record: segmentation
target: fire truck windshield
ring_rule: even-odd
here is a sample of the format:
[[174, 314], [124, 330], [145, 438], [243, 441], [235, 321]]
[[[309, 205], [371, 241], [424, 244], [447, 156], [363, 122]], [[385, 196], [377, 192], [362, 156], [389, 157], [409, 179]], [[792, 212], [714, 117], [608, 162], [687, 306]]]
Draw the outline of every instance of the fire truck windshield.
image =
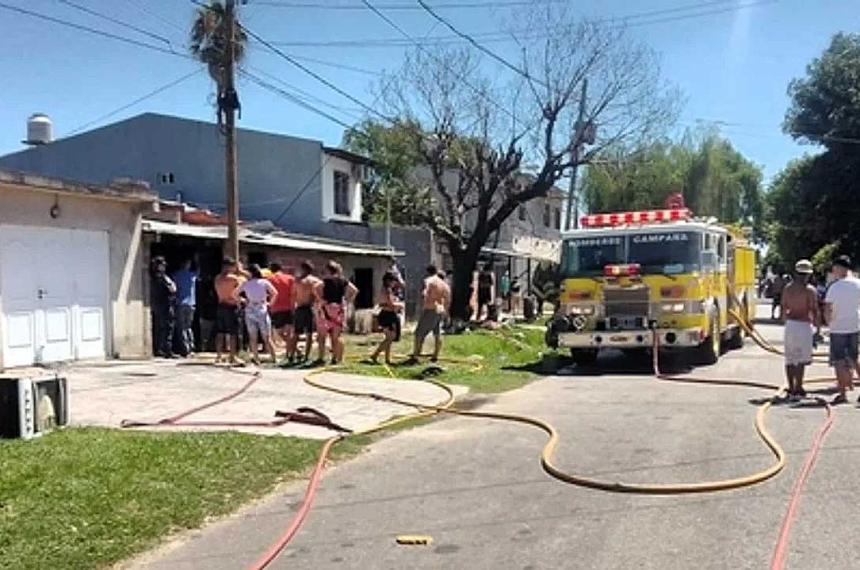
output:
[[566, 277], [583, 275], [587, 276], [602, 275], [606, 265], [624, 263], [626, 236], [603, 236], [601, 237], [584, 237], [565, 240], [562, 261], [562, 272]]
[[689, 231], [678, 232], [660, 232], [609, 236], [579, 237], [565, 240], [561, 264], [562, 273], [565, 277], [602, 275], [606, 265], [634, 263], [640, 264], [642, 274], [676, 274], [699, 270], [702, 233]]
[[699, 269], [701, 242], [702, 233], [686, 231], [667, 232], [633, 235], [628, 237], [628, 244], [627, 263], [639, 263], [642, 273], [659, 274], [670, 274], [691, 272]]

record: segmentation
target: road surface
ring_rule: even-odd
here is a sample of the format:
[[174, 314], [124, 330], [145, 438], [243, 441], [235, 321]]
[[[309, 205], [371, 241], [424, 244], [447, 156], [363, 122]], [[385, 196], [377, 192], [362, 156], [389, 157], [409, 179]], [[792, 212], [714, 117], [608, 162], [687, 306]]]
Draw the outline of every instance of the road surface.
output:
[[[823, 408], [779, 406], [770, 411], [767, 425], [789, 454], [789, 466], [773, 480], [748, 488], [718, 493], [680, 496], [646, 496], [603, 492], [567, 485], [546, 476], [537, 458], [545, 439], [543, 432], [519, 425], [466, 418], [443, 419], [378, 442], [366, 454], [329, 470], [307, 524], [272, 568], [359, 569], [511, 569], [524, 570], [570, 568], [619, 569], [768, 568], [792, 488], [809, 445], [824, 416]], [[753, 421], [758, 403], [771, 393], [758, 389], [695, 386], [657, 382], [650, 374], [647, 362], [630, 363], [618, 358], [602, 361], [603, 373], [548, 377], [484, 403], [484, 408], [537, 415], [555, 424], [562, 438], [555, 462], [573, 473], [628, 482], [690, 482], [734, 477], [764, 469], [773, 459], [754, 433]], [[856, 568], [860, 563], [856, 546], [857, 499], [860, 470], [860, 412], [853, 403], [836, 409], [836, 422], [805, 489], [791, 537], [787, 568]], [[226, 519], [134, 562], [137, 568], [246, 568], [287, 523], [301, 498], [303, 485], [294, 485]], [[747, 342], [745, 349], [727, 354], [718, 365], [696, 369], [698, 375], [782, 382], [781, 361]], [[432, 535], [431, 546], [396, 546], [394, 536], [411, 533]], [[761, 328], [769, 338], [779, 339], [780, 328], [769, 325]], [[815, 366], [815, 375], [828, 373], [824, 366]]]

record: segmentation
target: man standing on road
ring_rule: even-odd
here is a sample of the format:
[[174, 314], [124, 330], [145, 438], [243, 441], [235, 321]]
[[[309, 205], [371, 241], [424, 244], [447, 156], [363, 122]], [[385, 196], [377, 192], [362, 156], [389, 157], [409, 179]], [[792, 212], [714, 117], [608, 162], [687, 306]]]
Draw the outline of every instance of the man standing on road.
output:
[[314, 267], [310, 261], [306, 260], [301, 263], [295, 284], [294, 336], [296, 345], [303, 335], [305, 340], [303, 360], [308, 362], [313, 341], [313, 336], [315, 329], [315, 312], [314, 307], [317, 301], [316, 294], [317, 286], [323, 282], [313, 275]]
[[272, 273], [268, 279], [278, 293], [271, 307], [271, 323], [276, 333], [285, 342], [286, 350], [284, 364], [292, 364], [295, 356], [294, 321], [295, 295], [295, 280], [292, 274], [284, 272], [282, 266], [278, 263], [270, 263], [270, 269]]
[[[781, 311], [781, 302], [782, 296], [786, 283], [784, 276], [781, 274], [777, 274], [772, 281], [770, 285], [770, 294], [772, 299], [771, 314], [771, 320], [782, 318]], [[779, 318], [776, 314], [778, 309], [780, 311]]]
[[234, 364], [243, 364], [237, 357], [239, 341], [240, 318], [238, 298], [238, 290], [245, 280], [239, 265], [233, 258], [225, 257], [222, 263], [222, 272], [215, 278], [214, 285], [218, 299], [218, 305], [216, 315], [216, 363], [221, 362], [222, 358], [222, 353], [226, 351], [229, 355], [229, 363]]
[[830, 363], [836, 370], [838, 394], [831, 403], [840, 404], [847, 401], [846, 391], [853, 388], [853, 371], [856, 367], [858, 355], [858, 333], [860, 329], [860, 281], [850, 274], [851, 262], [849, 256], [843, 255], [836, 258], [833, 263], [833, 274], [836, 280], [830, 286], [825, 297], [825, 310], [826, 320], [830, 326]]
[[192, 261], [188, 259], [183, 262], [181, 268], [172, 275], [176, 284], [177, 292], [177, 329], [183, 356], [187, 357], [192, 356], [195, 349], [195, 342], [193, 330], [193, 324], [196, 306], [196, 289], [198, 277], [197, 272], [192, 270]]
[[434, 339], [434, 350], [431, 361], [436, 363], [442, 347], [441, 328], [441, 323], [448, 311], [450, 304], [450, 289], [447, 283], [438, 276], [438, 271], [434, 265], [429, 265], [426, 270], [427, 275], [423, 292], [423, 309], [414, 333], [414, 351], [408, 362], [413, 364], [418, 362], [426, 336], [432, 332]]
[[810, 261], [803, 259], [796, 262], [794, 277], [783, 291], [781, 301], [781, 312], [784, 322], [784, 345], [785, 367], [788, 384], [788, 397], [795, 401], [806, 396], [802, 385], [805, 367], [812, 363], [813, 347], [813, 326], [818, 320], [818, 305], [817, 292], [808, 282], [813, 269]]

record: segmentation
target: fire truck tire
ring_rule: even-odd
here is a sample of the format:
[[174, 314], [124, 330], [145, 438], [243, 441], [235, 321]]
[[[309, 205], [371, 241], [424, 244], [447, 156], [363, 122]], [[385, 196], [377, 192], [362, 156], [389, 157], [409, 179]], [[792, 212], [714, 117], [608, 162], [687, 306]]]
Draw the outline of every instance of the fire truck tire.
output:
[[719, 358], [721, 349], [720, 344], [721, 339], [717, 317], [714, 315], [709, 320], [709, 334], [701, 344], [697, 348], [697, 363], [704, 365], [711, 365], [717, 363]]
[[727, 340], [726, 345], [729, 350], [735, 350], [743, 348], [744, 342], [744, 334], [743, 330], [739, 325], [732, 330], [731, 335]]
[[597, 349], [579, 349], [571, 348], [571, 357], [576, 365], [582, 366], [593, 365], [597, 361], [598, 353]]

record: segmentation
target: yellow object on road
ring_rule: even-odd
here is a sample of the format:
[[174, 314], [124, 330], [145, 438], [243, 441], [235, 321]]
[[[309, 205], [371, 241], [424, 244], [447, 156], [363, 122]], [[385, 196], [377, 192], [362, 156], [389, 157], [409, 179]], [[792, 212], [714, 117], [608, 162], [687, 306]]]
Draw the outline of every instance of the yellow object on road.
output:
[[404, 545], [431, 545], [433, 541], [433, 537], [426, 535], [398, 535], [395, 540], [396, 540], [397, 544]]

